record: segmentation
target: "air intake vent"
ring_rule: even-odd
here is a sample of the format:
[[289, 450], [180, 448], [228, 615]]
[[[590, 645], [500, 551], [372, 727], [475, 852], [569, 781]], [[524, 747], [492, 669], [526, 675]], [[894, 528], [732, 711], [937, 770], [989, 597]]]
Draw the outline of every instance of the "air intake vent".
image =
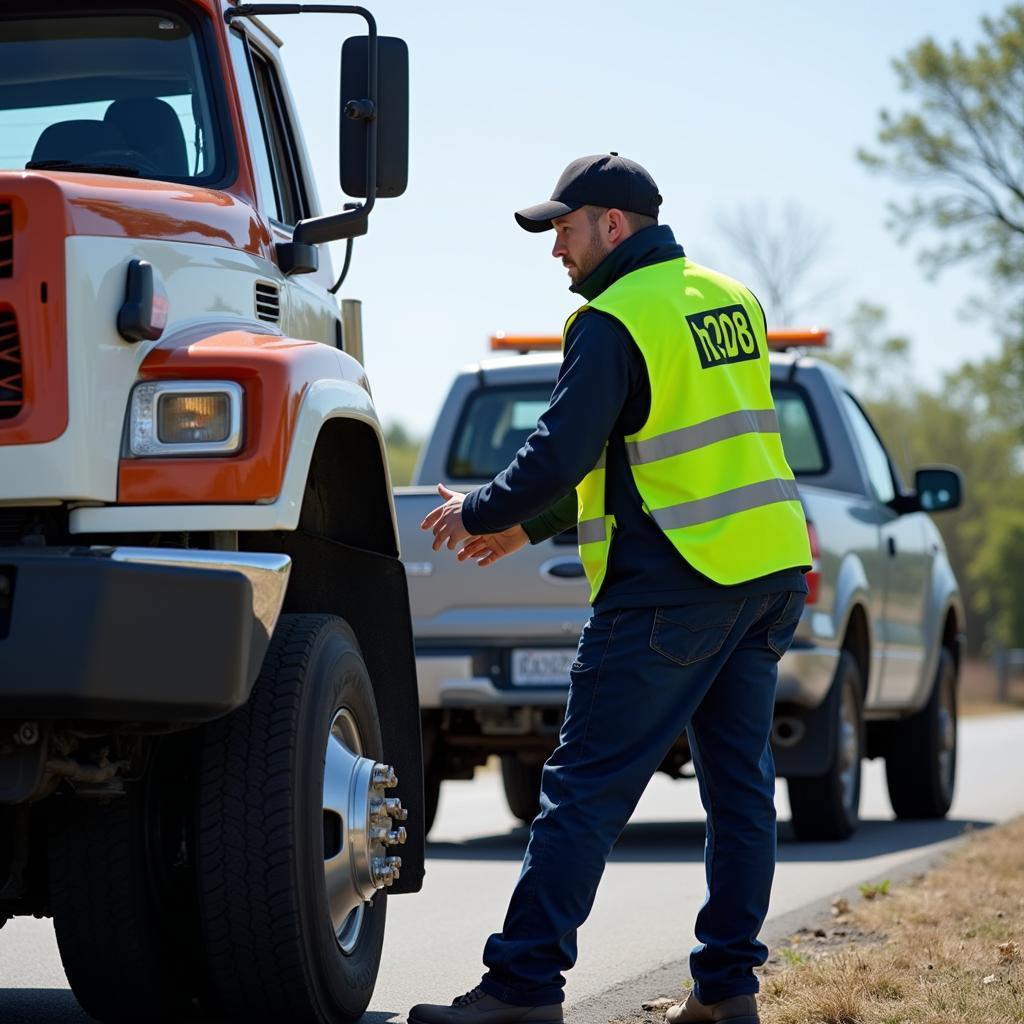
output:
[[276, 285], [258, 281], [255, 286], [255, 301], [257, 318], [263, 321], [277, 323], [280, 318], [280, 301], [279, 290]]
[[17, 323], [14, 313], [9, 310], [0, 309], [0, 421], [13, 418], [22, 410], [23, 398], [22, 365]]
[[13, 274], [13, 216], [11, 203], [0, 202], [0, 278], [10, 278]]

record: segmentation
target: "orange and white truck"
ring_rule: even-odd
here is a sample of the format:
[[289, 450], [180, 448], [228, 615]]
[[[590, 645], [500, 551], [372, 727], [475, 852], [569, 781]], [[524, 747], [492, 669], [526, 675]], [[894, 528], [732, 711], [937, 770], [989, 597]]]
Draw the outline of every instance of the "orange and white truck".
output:
[[[363, 234], [376, 199], [402, 194], [407, 168], [408, 59], [403, 41], [379, 35], [369, 11], [341, 4], [236, 4], [227, 0], [111, 0], [87, 6], [62, 0], [12, 0], [0, 13], [0, 924], [16, 915], [52, 916], [67, 978], [85, 1010], [101, 1021], [156, 1021], [186, 1015], [323, 1023], [358, 1019], [370, 1000], [380, 963], [388, 894], [416, 892], [423, 877], [422, 754], [410, 616], [382, 434], [358, 351], [361, 335], [353, 305], [339, 302], [325, 242]], [[342, 188], [362, 201], [323, 215], [274, 35], [262, 16], [310, 12], [361, 16], [367, 29], [342, 47], [339, 127], [340, 140]]]

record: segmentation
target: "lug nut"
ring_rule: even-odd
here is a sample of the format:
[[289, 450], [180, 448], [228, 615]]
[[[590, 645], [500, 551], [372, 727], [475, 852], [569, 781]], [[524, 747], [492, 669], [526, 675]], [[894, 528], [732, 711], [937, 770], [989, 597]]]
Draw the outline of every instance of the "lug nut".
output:
[[374, 884], [379, 888], [390, 886], [400, 876], [401, 858], [395, 857], [373, 858], [373, 870]]
[[384, 827], [376, 826], [370, 829], [370, 840], [373, 842], [378, 842], [384, 844], [388, 844], [391, 833], [388, 828]]
[[407, 830], [403, 826], [387, 833], [387, 838], [385, 841], [387, 845], [404, 845], [407, 839]]
[[392, 766], [377, 763], [373, 769], [372, 780], [373, 784], [381, 786], [386, 789], [396, 787], [398, 783], [397, 776]]
[[389, 798], [384, 802], [387, 814], [396, 821], [405, 821], [408, 817], [408, 811], [402, 807], [400, 799], [396, 798]]

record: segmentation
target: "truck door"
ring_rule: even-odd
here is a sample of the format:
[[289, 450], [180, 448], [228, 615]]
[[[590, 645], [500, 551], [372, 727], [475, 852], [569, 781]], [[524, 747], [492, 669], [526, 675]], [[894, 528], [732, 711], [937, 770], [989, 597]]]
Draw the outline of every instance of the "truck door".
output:
[[906, 705], [916, 692], [925, 659], [925, 629], [926, 599], [930, 583], [932, 556], [927, 545], [920, 517], [915, 515], [899, 515], [891, 508], [897, 489], [890, 458], [869, 419], [853, 397], [844, 391], [843, 400], [854, 431], [854, 437], [863, 458], [876, 503], [881, 535], [881, 558], [884, 565], [885, 590], [881, 617], [877, 625], [877, 639], [882, 644], [884, 655], [881, 685], [876, 705]]

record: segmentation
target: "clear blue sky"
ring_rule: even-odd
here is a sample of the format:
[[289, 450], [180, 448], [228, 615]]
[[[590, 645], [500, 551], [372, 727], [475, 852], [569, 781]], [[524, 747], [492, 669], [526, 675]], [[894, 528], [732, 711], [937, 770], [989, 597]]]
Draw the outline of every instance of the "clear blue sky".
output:
[[[739, 266], [715, 221], [738, 205], [763, 201], [770, 210], [795, 201], [832, 232], [821, 276], [840, 283], [839, 291], [805, 319], [836, 327], [860, 298], [888, 307], [892, 329], [913, 337], [917, 373], [924, 381], [997, 347], [989, 327], [959, 317], [968, 296], [986, 289], [972, 271], [957, 270], [929, 283], [916, 262], [916, 245], [901, 246], [885, 226], [887, 200], [909, 198], [909, 188], [865, 171], [854, 158], [857, 147], [874, 143], [879, 108], [905, 105], [889, 61], [923, 38], [975, 40], [981, 15], [1002, 11], [1004, 4], [979, 0], [870, 0], [758, 3], [742, 0], [524, 1], [502, 5], [464, 0], [368, 0], [383, 34], [400, 35], [411, 47], [411, 127], [410, 186], [405, 196], [379, 203], [367, 237], [356, 241], [354, 265], [342, 294], [363, 299], [367, 365], [381, 417], [427, 431], [456, 368], [483, 355], [491, 331], [555, 333], [578, 303], [559, 264], [549, 256], [551, 235], [529, 235], [516, 227], [511, 211], [547, 198], [564, 165], [577, 155], [615, 150], [648, 166], [664, 195], [663, 216], [693, 258], [739, 275]], [[358, 19], [307, 15], [267, 19], [286, 42], [283, 52], [326, 210], [341, 208], [337, 176], [338, 65], [341, 40], [360, 31]]]

